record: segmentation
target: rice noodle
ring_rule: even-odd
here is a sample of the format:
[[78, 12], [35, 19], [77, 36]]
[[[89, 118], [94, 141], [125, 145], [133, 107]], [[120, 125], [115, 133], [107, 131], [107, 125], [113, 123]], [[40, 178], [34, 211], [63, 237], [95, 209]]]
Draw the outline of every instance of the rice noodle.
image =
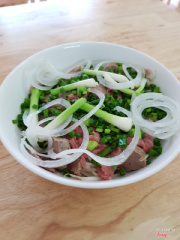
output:
[[[180, 110], [179, 103], [178, 103], [174, 100], [160, 93], [147, 93], [139, 96], [134, 99], [131, 104], [131, 110], [139, 126], [140, 125], [142, 129], [142, 130], [155, 137], [157, 137], [161, 139], [166, 139], [170, 137], [176, 133], [180, 129], [179, 125], [180, 115]], [[167, 113], [166, 117], [160, 120], [154, 122], [150, 121], [147, 120], [142, 117], [142, 113], [144, 109], [148, 108], [151, 107], [155, 107], [161, 109]]]
[[100, 177], [93, 176], [85, 177], [80, 176], [72, 174], [68, 174], [73, 178], [74, 178], [84, 181], [97, 181], [101, 180]]

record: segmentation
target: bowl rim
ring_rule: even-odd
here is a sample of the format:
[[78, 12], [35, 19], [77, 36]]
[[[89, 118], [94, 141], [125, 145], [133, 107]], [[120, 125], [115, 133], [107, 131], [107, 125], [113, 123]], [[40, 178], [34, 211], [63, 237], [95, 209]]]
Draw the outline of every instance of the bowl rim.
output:
[[[61, 177], [50, 172], [40, 167], [35, 165], [29, 161], [23, 161], [23, 158], [19, 158], [18, 154], [15, 153], [18, 151], [12, 151], [8, 144], [8, 140], [2, 132], [4, 131], [0, 131], [0, 139], [3, 144], [10, 154], [20, 163], [27, 169], [41, 177], [54, 182], [68, 186], [80, 188], [95, 189], [100, 189], [107, 188], [118, 187], [138, 182], [147, 178], [153, 175], [161, 170], [171, 162], [173, 161], [180, 151], [180, 147], [175, 150], [169, 158], [168, 158], [163, 162], [147, 172], [146, 175], [140, 173], [133, 175], [129, 178], [124, 178], [114, 179], [107, 181], [103, 181], [105, 180], [92, 182], [83, 181]], [[148, 55], [140, 51], [126, 46], [113, 43], [89, 41], [83, 42], [75, 42], [58, 45], [42, 50], [30, 56], [24, 60], [13, 69], [6, 77], [3, 81], [0, 87], [0, 95], [3, 88], [4, 84], [14, 73], [26, 63], [37, 55], [47, 51], [51, 51], [52, 49], [59, 48], [74, 47], [72, 46], [79, 45], [89, 44], [94, 45], [100, 45], [104, 44], [105, 45], [117, 47], [121, 47], [125, 49], [128, 49], [139, 54], [143, 55], [147, 58], [161, 66], [165, 71], [168, 71], [174, 81], [180, 85], [180, 83], [173, 73], [162, 64], [155, 59]], [[3, 127], [0, 125], [0, 129]]]

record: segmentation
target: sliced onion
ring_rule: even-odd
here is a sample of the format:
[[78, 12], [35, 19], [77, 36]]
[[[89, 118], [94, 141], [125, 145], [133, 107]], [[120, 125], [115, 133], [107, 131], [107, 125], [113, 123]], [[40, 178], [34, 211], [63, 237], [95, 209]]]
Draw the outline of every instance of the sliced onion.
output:
[[62, 98], [58, 98], [60, 99], [56, 99], [46, 104], [38, 110], [37, 111], [32, 113], [28, 115], [24, 123], [27, 126], [31, 126], [32, 124], [32, 119], [37, 115], [46, 109], [50, 107], [59, 104], [57, 105], [62, 105], [67, 108], [71, 106], [71, 104], [66, 100]]
[[53, 87], [51, 86], [41, 86], [43, 85], [39, 82], [38, 81], [36, 78], [36, 73], [39, 69], [39, 67], [38, 67], [40, 63], [35, 64], [37, 65], [34, 64], [33, 67], [32, 65], [30, 69], [25, 69], [24, 76], [25, 74], [26, 81], [30, 83], [31, 85], [40, 90], [49, 90]]
[[71, 122], [72, 118], [72, 116], [71, 116], [64, 121], [60, 126], [54, 129], [50, 130], [49, 130], [38, 125], [40, 125], [43, 123], [53, 119], [54, 117], [44, 119], [40, 121], [35, 125], [34, 124], [33, 120], [35, 116], [36, 116], [41, 112], [46, 109], [54, 105], [58, 104], [62, 105], [67, 108], [70, 106], [70, 103], [64, 99], [55, 99], [42, 107], [37, 111], [28, 115], [26, 119], [24, 116], [24, 124], [28, 127], [26, 130], [25, 135], [28, 140], [33, 147], [37, 150], [40, 150], [39, 145], [36, 143], [40, 140], [41, 141], [48, 141], [48, 145], [47, 149], [50, 149], [52, 145], [52, 136], [55, 136]]
[[57, 116], [51, 116], [53, 117], [49, 117], [41, 120], [37, 123], [39, 126], [44, 123], [48, 121], [54, 120], [56, 117]]
[[[169, 97], [164, 95], [160, 93], [147, 93], [140, 95], [133, 100], [131, 104], [131, 110], [135, 119], [142, 129], [144, 131], [151, 135], [160, 139], [166, 139], [170, 137], [180, 130], [179, 119], [180, 121], [180, 110], [179, 103]], [[155, 107], [163, 110], [168, 114], [162, 119], [154, 122], [150, 121], [147, 120], [142, 117], [142, 113], [144, 109], [148, 108], [150, 107]]]
[[68, 72], [69, 72], [73, 69], [79, 66], [81, 66], [85, 64], [85, 67], [80, 71], [73, 73], [69, 73], [59, 72], [59, 76], [58, 77], [60, 78], [69, 79], [73, 77], [76, 77], [81, 75], [83, 70], [85, 69], [89, 69], [91, 65], [91, 60], [88, 59], [88, 60], [82, 62], [77, 64], [67, 71]]
[[59, 73], [57, 69], [52, 65], [52, 63], [46, 60], [47, 61], [45, 61], [37, 68], [35, 73], [36, 81], [42, 84], [43, 85], [52, 87], [53, 86], [57, 84], [58, 83], [58, 79]]
[[[30, 146], [30, 145], [26, 143], [25, 138], [25, 137], [21, 139], [21, 142], [20, 147], [21, 151], [26, 158], [35, 164], [39, 166], [49, 168], [53, 168], [60, 167], [73, 162], [79, 158], [82, 154], [81, 150], [86, 149], [89, 141], [89, 134], [87, 128], [84, 124], [82, 124], [80, 125], [83, 131], [83, 140], [81, 145], [79, 149], [80, 151], [77, 153], [73, 154], [69, 156], [69, 152], [66, 153], [68, 154], [63, 154], [63, 158], [56, 160], [41, 160], [31, 155], [34, 154], [36, 154], [35, 155], [47, 158], [55, 159], [57, 158], [59, 154], [54, 153], [53, 151], [49, 151], [49, 153], [47, 154], [41, 154]], [[74, 119], [72, 119], [75, 121], [78, 121]], [[29, 152], [26, 150], [27, 148], [29, 151]], [[69, 151], [71, 150], [67, 150], [65, 151]], [[30, 151], [32, 154], [29, 153]]]
[[58, 132], [59, 136], [65, 135], [76, 128], [78, 126], [86, 120], [90, 118], [102, 105], [104, 101], [105, 97], [105, 95], [100, 91], [96, 89], [91, 88], [90, 91], [91, 92], [97, 95], [100, 99], [100, 100], [99, 104], [96, 105], [93, 110], [92, 110], [82, 118], [75, 123], [69, 127], [65, 129], [63, 129], [59, 134]]
[[[125, 88], [133, 88], [141, 83], [141, 81], [144, 76], [144, 72], [142, 68], [138, 66], [133, 65], [123, 64], [123, 69], [126, 75], [126, 77], [131, 81], [118, 83], [116, 82], [108, 81], [108, 79], [101, 77], [103, 76], [97, 75], [97, 77], [98, 81], [103, 85], [108, 88], [113, 89], [120, 89], [118, 90]], [[130, 75], [127, 70], [128, 67], [132, 67], [137, 73], [136, 79], [135, 77], [134, 80]], [[105, 61], [96, 65], [95, 70], [98, 70], [100, 66], [104, 65], [104, 64], [109, 62]]]
[[27, 126], [27, 118], [29, 114], [29, 111], [27, 110], [25, 110], [23, 114], [23, 117], [22, 117], [24, 125]]
[[[90, 60], [86, 60], [86, 61], [82, 63], [82, 62], [77, 65], [78, 66], [86, 64], [85, 66], [82, 70], [75, 73], [64, 73], [55, 68], [55, 66], [50, 62], [48, 60], [44, 61], [40, 60], [39, 62], [36, 62], [32, 64], [31, 68], [25, 70], [25, 77], [27, 82], [28, 80], [31, 84], [33, 86], [38, 89], [43, 90], [50, 90], [53, 86], [57, 84], [59, 78], [70, 79], [70, 78], [80, 76], [83, 70], [84, 69], [89, 69], [91, 65], [91, 61]], [[73, 67], [74, 68], [77, 66]]]

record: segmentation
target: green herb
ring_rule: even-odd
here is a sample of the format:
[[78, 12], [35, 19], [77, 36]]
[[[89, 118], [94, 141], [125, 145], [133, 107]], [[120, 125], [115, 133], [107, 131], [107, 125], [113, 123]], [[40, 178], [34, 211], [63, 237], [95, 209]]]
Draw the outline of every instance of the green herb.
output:
[[94, 120], [90, 118], [84, 121], [84, 123], [85, 125], [89, 127], [93, 121]]
[[93, 129], [94, 128], [90, 127], [88, 128], [87, 128], [90, 135], [94, 135], [94, 134], [93, 131], [92, 133]]
[[155, 157], [159, 156], [162, 152], [162, 147], [161, 146], [157, 146], [155, 145], [154, 147], [150, 149], [148, 153], [150, 155], [148, 156]]
[[69, 175], [73, 173], [69, 170], [63, 170], [63, 172], [62, 172], [65, 177], [72, 177]]
[[110, 129], [106, 129], [104, 130], [105, 134], [108, 134], [112, 131]]
[[79, 132], [78, 131], [75, 135], [78, 140], [81, 136], [81, 133]]
[[152, 163], [153, 162], [149, 159], [147, 159], [146, 164], [148, 165]]
[[71, 138], [75, 136], [75, 131], [73, 129], [72, 131], [68, 133], [68, 136]]
[[126, 148], [127, 146], [127, 135], [125, 134], [120, 134], [118, 145], [120, 148]]
[[87, 92], [87, 89], [85, 85], [80, 85], [80, 87], [79, 85], [77, 89], [78, 97], [81, 97], [84, 92]]
[[35, 112], [38, 108], [39, 102], [39, 97], [40, 93], [39, 95], [39, 89], [33, 88], [31, 93], [30, 102], [30, 113], [31, 113]]
[[125, 170], [122, 168], [120, 168], [119, 171], [120, 175], [123, 176], [126, 174]]
[[17, 120], [12, 120], [13, 125], [14, 124], [17, 124]]
[[92, 163], [98, 167], [99, 168], [101, 168], [101, 165], [99, 163], [92, 159], [91, 162]]
[[103, 150], [103, 151], [98, 154], [98, 156], [103, 157], [104, 157], [112, 151], [112, 147], [107, 147], [107, 148]]
[[49, 110], [47, 109], [46, 108], [43, 112], [44, 118], [48, 118], [49, 116]]
[[42, 150], [43, 153], [46, 149], [48, 145], [48, 142], [47, 141], [43, 141], [43, 142], [38, 141], [38, 143], [37, 141], [38, 145]]
[[117, 169], [117, 165], [113, 165], [112, 167], [114, 171], [115, 170]]
[[98, 145], [98, 142], [94, 141], [89, 141], [88, 144], [87, 149], [90, 151], [94, 150]]

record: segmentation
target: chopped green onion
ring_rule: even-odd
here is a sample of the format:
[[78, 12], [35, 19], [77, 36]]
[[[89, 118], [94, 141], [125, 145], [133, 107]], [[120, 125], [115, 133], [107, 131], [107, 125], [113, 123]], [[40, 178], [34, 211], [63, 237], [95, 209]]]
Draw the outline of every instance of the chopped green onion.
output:
[[81, 136], [81, 133], [79, 132], [78, 131], [75, 135], [78, 140]]
[[79, 85], [77, 89], [78, 95], [78, 97], [81, 97], [83, 93], [83, 92], [87, 92], [87, 89], [85, 85], [80, 85], [80, 87]]
[[100, 143], [107, 143], [111, 141], [111, 136], [109, 135], [105, 135], [107, 136], [102, 137], [100, 141]]
[[120, 168], [119, 171], [120, 175], [123, 176], [126, 174], [125, 170], [122, 168]]
[[121, 148], [126, 148], [127, 146], [127, 135], [125, 134], [120, 134], [118, 146]]
[[126, 88], [122, 89], [119, 89], [120, 91], [131, 96], [134, 92], [134, 90]]
[[[127, 134], [128, 137], [134, 137], [135, 129], [134, 128], [130, 129], [130, 130]], [[145, 138], [144, 132], [141, 130], [139, 132], [139, 139], [141, 139]]]
[[96, 132], [103, 132], [103, 129], [97, 127], [96, 130]]
[[90, 135], [94, 135], [92, 131], [94, 130], [92, 129], [94, 128], [90, 127], [89, 126], [88, 131]]
[[98, 167], [99, 168], [101, 168], [101, 165], [99, 163], [92, 159], [91, 162], [92, 163]]
[[161, 146], [157, 146], [155, 145], [154, 147], [150, 149], [148, 153], [150, 157], [151, 156], [154, 157], [159, 156], [162, 152], [162, 147]]
[[68, 133], [68, 136], [71, 138], [75, 136], [75, 131], [73, 129], [72, 131]]
[[73, 89], [72, 94], [76, 95], [77, 94], [77, 90], [74, 90]]
[[84, 124], [89, 127], [92, 123], [93, 121], [93, 119], [89, 118], [88, 119], [84, 121]]
[[94, 141], [89, 141], [88, 144], [87, 149], [90, 151], [94, 150], [98, 145], [98, 142]]
[[17, 120], [12, 120], [12, 123], [15, 124], [17, 123]]
[[104, 130], [105, 134], [108, 134], [112, 131], [110, 129], [106, 129]]
[[112, 151], [112, 147], [108, 146], [110, 147], [108, 147], [98, 154], [98, 156], [103, 157], [104, 157]]
[[[126, 117], [120, 117], [109, 113], [100, 109], [99, 109], [93, 114], [96, 116], [103, 119], [108, 122], [121, 129], [124, 131], [129, 131], [131, 129], [132, 125], [132, 120], [130, 118]], [[95, 107], [87, 103], [85, 103], [79, 108], [82, 110], [87, 111], [85, 112], [90, 112]]]
[[39, 95], [39, 89], [33, 88], [31, 93], [30, 102], [30, 113], [32, 113], [36, 111], [37, 111], [39, 102], [39, 97], [40, 93]]
[[43, 112], [44, 116], [44, 118], [48, 118], [49, 116], [49, 109], [45, 109]]
[[154, 145], [160, 146], [161, 145], [160, 140], [161, 139], [155, 138], [153, 139]]
[[66, 177], [72, 177], [69, 175], [73, 173], [69, 170], [63, 170], [63, 175]]
[[115, 170], [117, 169], [117, 165], [113, 165], [112, 167], [114, 171]]
[[60, 93], [67, 92], [65, 91], [70, 91], [76, 89], [81, 85], [83, 85], [87, 87], [95, 87], [99, 84], [92, 78], [88, 79], [76, 82], [71, 84], [65, 85], [65, 86], [53, 89], [50, 90], [50, 91], [52, 95], [56, 95]]
[[112, 126], [110, 127], [111, 131], [118, 133], [119, 133], [120, 130], [119, 129], [114, 127], [115, 126]]
[[152, 163], [153, 162], [149, 159], [147, 159], [146, 164], [148, 165]]
[[[33, 88], [31, 92], [30, 103], [30, 107], [29, 112], [32, 113], [38, 110], [39, 100], [39, 98], [40, 94], [39, 89]], [[33, 122], [35, 125], [38, 121], [38, 115], [35, 115], [33, 118]]]

